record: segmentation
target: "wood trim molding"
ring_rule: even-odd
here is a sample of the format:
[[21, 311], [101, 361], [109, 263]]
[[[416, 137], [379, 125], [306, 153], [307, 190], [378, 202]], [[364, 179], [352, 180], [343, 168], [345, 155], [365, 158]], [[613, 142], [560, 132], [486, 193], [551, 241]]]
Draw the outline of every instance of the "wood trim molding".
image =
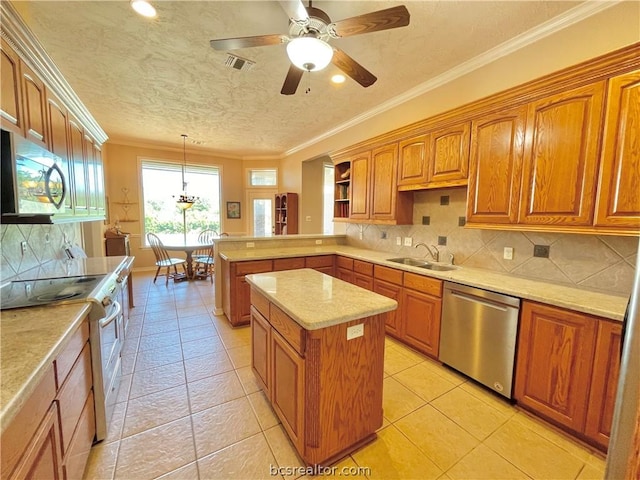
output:
[[109, 138], [99, 125], [63, 76], [55, 64], [22, 19], [10, 2], [2, 1], [0, 5], [0, 14], [2, 18], [1, 35], [16, 51], [22, 60], [35, 71], [45, 84], [65, 105], [71, 112], [83, 125], [97, 143], [102, 144]]

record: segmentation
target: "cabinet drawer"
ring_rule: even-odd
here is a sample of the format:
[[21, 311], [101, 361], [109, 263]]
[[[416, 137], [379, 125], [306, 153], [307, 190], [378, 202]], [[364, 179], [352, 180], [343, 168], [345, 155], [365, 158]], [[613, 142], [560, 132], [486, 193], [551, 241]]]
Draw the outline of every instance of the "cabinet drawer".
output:
[[353, 270], [353, 263], [354, 263], [353, 259], [341, 256], [336, 257], [336, 266], [339, 268], [345, 268], [343, 269]]
[[73, 434], [92, 386], [91, 360], [89, 343], [86, 343], [81, 354], [74, 365], [68, 377], [62, 386], [58, 396], [60, 414], [63, 456], [66, 455]]
[[88, 321], [85, 320], [73, 334], [66, 347], [58, 356], [54, 362], [54, 366], [56, 383], [56, 388], [59, 390], [75, 362], [89, 338], [89, 326]]
[[276, 305], [272, 304], [270, 310], [271, 316], [269, 320], [272, 326], [300, 355], [304, 355], [304, 329], [279, 308]]
[[404, 272], [404, 287], [409, 288], [438, 297], [441, 297], [442, 293], [442, 281], [440, 280], [420, 275]]
[[76, 429], [63, 462], [63, 466], [66, 480], [82, 479], [84, 471], [93, 441], [95, 434], [94, 399], [93, 392], [90, 392], [83, 409]]
[[39, 425], [49, 409], [55, 397], [55, 375], [51, 366], [45, 374], [43, 378], [3, 433], [0, 442], [2, 446], [1, 463], [1, 478], [9, 478], [32, 438], [38, 429]]
[[242, 275], [254, 273], [263, 273], [272, 271], [272, 260], [263, 260], [261, 261], [255, 261], [239, 262], [235, 263], [236, 275]]
[[305, 261], [304, 257], [299, 257], [297, 258], [287, 258], [277, 259], [273, 260], [273, 271], [289, 270], [294, 269], [298, 269], [305, 268]]
[[398, 285], [402, 285], [403, 281], [403, 272], [400, 270], [382, 266], [378, 265], [374, 265], [374, 276], [376, 279], [380, 279], [390, 283]]
[[333, 255], [325, 255], [321, 256], [316, 256], [306, 257], [305, 262], [305, 266], [308, 268], [329, 267], [333, 267], [334, 259]]
[[269, 300], [263, 295], [255, 289], [253, 287], [251, 290], [251, 304], [267, 319], [271, 318], [270, 317]]
[[370, 276], [374, 275], [373, 274], [373, 264], [366, 262], [358, 260], [354, 260], [353, 263], [353, 271], [359, 273]]

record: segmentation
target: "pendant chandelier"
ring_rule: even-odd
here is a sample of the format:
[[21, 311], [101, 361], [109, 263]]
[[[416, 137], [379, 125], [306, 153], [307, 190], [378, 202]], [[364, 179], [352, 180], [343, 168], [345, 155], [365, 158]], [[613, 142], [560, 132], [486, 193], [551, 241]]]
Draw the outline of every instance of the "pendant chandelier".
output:
[[183, 154], [182, 177], [182, 193], [178, 197], [176, 204], [180, 210], [184, 211], [191, 208], [198, 199], [196, 196], [187, 194], [187, 182], [185, 181], [186, 159], [186, 141], [187, 135], [182, 133], [183, 141]]

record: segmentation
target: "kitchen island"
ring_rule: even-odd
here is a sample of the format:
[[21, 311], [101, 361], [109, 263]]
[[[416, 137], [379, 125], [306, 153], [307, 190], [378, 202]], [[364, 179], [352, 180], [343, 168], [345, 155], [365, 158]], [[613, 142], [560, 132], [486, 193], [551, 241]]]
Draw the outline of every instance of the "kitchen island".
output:
[[327, 465], [374, 438], [383, 421], [382, 400], [385, 324], [386, 313], [398, 308], [395, 301], [311, 269], [300, 269], [247, 275], [251, 291], [252, 368], [293, 444], [303, 460], [310, 465]]

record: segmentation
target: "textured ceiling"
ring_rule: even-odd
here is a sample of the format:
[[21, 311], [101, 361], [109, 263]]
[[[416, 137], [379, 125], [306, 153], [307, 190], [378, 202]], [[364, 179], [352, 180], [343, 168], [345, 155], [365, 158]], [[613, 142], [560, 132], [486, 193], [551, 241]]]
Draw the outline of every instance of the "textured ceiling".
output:
[[191, 139], [204, 142], [202, 148], [236, 156], [280, 155], [408, 90], [582, 3], [574, 1], [353, 1], [315, 1], [312, 6], [323, 9], [334, 21], [405, 3], [411, 15], [410, 26], [331, 41], [376, 75], [379, 81], [365, 89], [350, 79], [338, 87], [328, 79], [339, 70], [331, 65], [323, 71], [304, 75], [296, 95], [284, 96], [279, 93], [289, 66], [284, 45], [238, 49], [234, 53], [257, 63], [249, 72], [225, 68], [226, 53], [211, 49], [209, 39], [287, 33], [289, 20], [277, 1], [155, 1], [158, 17], [150, 21], [135, 14], [127, 1], [44, 1], [12, 2], [85, 105], [113, 141], [128, 141], [180, 147], [182, 133], [187, 133]]

